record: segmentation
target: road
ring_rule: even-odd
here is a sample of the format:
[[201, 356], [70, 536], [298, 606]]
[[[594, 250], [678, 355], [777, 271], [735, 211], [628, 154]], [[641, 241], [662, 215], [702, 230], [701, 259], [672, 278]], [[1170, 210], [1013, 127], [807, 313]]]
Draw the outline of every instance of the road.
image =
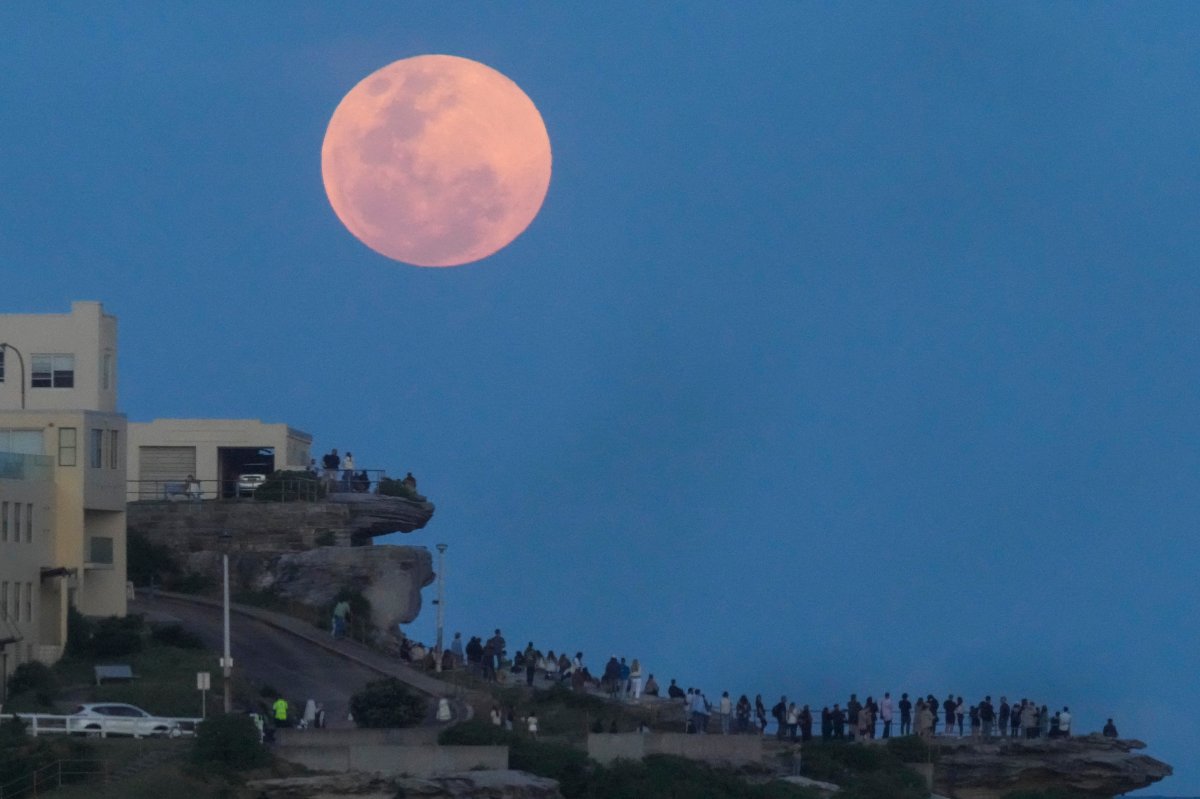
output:
[[[257, 688], [268, 686], [283, 692], [289, 701], [301, 703], [296, 712], [302, 712], [304, 702], [311, 698], [325, 706], [328, 727], [354, 727], [347, 719], [350, 697], [370, 681], [382, 678], [377, 672], [270, 625], [235, 613], [231, 615], [231, 650], [235, 671]], [[224, 646], [221, 609], [161, 597], [151, 598], [140, 596], [129, 604], [129, 613], [145, 613], [149, 621], [176, 621], [201, 637], [207, 647], [219, 653]], [[210, 708], [219, 708], [223, 699], [218, 691], [209, 695]], [[214, 661], [213, 672], [219, 672], [219, 666]]]

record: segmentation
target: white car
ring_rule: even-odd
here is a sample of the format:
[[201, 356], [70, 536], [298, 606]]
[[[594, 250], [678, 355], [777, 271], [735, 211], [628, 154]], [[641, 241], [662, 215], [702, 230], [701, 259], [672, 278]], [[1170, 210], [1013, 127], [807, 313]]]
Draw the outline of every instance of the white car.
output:
[[237, 490], [238, 496], [253, 496], [255, 491], [266, 482], [266, 475], [257, 473], [248, 473], [239, 475], [237, 482]]
[[90, 703], [77, 706], [73, 712], [69, 721], [69, 731], [88, 734], [111, 735], [130, 735], [137, 738], [158, 735], [176, 737], [182, 734], [178, 722], [172, 719], [157, 717], [133, 705], [117, 703]]

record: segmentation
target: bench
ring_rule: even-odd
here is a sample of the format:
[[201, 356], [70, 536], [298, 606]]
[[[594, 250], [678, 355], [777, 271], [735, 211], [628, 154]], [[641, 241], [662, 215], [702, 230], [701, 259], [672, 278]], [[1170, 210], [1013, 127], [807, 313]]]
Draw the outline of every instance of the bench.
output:
[[98, 665], [94, 667], [96, 685], [100, 685], [104, 680], [131, 681], [135, 678], [130, 665]]

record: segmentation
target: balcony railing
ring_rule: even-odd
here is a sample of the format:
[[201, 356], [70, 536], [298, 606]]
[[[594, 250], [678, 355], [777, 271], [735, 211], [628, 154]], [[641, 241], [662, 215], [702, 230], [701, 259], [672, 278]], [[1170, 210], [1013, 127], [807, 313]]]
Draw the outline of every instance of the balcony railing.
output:
[[127, 501], [205, 502], [212, 501], [314, 501], [327, 497], [348, 494], [378, 494], [380, 483], [388, 478], [384, 469], [361, 469], [353, 472], [345, 471], [329, 474], [322, 471], [314, 475], [296, 478], [276, 479], [267, 478], [266, 484], [278, 490], [258, 491], [265, 482], [244, 477], [227, 480], [127, 480]]
[[53, 457], [47, 456], [4, 452], [0, 452], [0, 479], [48, 481], [53, 478]]

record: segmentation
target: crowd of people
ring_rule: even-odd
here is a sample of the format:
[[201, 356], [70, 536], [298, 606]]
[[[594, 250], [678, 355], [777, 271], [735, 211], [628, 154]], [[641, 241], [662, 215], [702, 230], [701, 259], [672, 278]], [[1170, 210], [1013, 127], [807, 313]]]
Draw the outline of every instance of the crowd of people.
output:
[[[1072, 735], [1072, 716], [1067, 705], [1055, 711], [1028, 699], [1011, 702], [1003, 695], [996, 704], [989, 694], [973, 705], [953, 693], [940, 700], [932, 694], [913, 699], [905, 692], [896, 701], [889, 692], [860, 701], [854, 692], [846, 702], [823, 706], [820, 710], [782, 698], [769, 709], [759, 693], [752, 702], [745, 693], [735, 701], [727, 690], [714, 703], [698, 688], [682, 688], [672, 678], [663, 692], [654, 675], [645, 671], [639, 660], [611, 655], [597, 677], [589, 669], [580, 650], [569, 657], [566, 650], [541, 652], [532, 641], [510, 657], [502, 631], [497, 628], [487, 640], [475, 635], [465, 643], [458, 632], [442, 656], [443, 671], [461, 667], [492, 683], [522, 680], [531, 688], [540, 681], [568, 685], [575, 690], [595, 690], [614, 700], [639, 702], [646, 698], [680, 702], [684, 709], [686, 733], [708, 733], [714, 717], [720, 733], [766, 734], [772, 718], [777, 739], [808, 742], [817, 736], [826, 741], [862, 741], [899, 735], [975, 737], [1058, 738]], [[402, 657], [431, 670], [438, 664], [435, 651], [416, 642], [401, 647]], [[1102, 731], [1106, 737], [1118, 737], [1115, 725], [1110, 718]]]
[[[338, 454], [338, 450], [334, 448], [322, 457], [320, 467], [315, 458], [311, 459], [307, 470], [325, 485], [327, 492], [343, 492], [368, 493], [371, 489], [372, 480], [367, 470], [358, 470], [352, 453], [347, 451], [344, 456]], [[415, 493], [417, 482], [411, 471], [400, 481]]]

